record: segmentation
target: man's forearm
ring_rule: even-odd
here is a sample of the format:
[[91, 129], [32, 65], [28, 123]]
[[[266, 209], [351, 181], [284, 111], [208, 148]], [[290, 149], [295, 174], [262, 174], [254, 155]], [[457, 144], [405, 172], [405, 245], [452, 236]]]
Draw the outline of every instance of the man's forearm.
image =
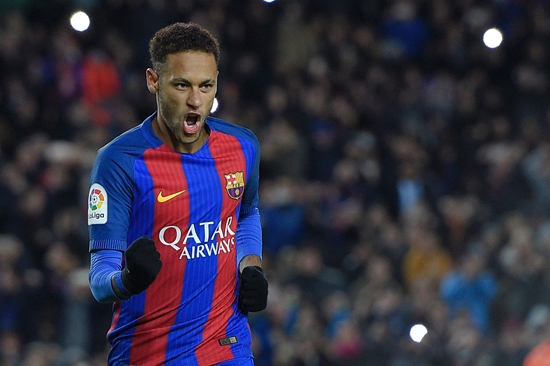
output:
[[112, 276], [111, 281], [111, 285], [115, 294], [116, 294], [120, 299], [125, 300], [131, 297], [122, 293], [116, 284], [115, 277], [118, 274], [116, 274]]
[[120, 251], [104, 249], [91, 253], [91, 260], [89, 280], [92, 293], [98, 302], [103, 303], [113, 303], [121, 300], [120, 296], [117, 293], [112, 285], [112, 279], [115, 273], [119, 272], [121, 268], [122, 254]]
[[246, 255], [241, 261], [239, 265], [239, 272], [242, 272], [243, 269], [248, 266], [260, 266], [261, 268], [261, 262], [262, 264], [261, 258], [257, 255]]

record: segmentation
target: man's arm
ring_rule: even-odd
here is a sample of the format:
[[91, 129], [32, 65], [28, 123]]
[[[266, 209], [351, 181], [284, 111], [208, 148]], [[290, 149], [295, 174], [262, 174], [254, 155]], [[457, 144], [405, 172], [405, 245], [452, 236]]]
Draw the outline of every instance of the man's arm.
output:
[[261, 258], [257, 255], [246, 255], [241, 261], [239, 265], [239, 273], [242, 273], [243, 269], [248, 266], [257, 266], [261, 267], [262, 262]]
[[[248, 265], [261, 265], [262, 249], [262, 231], [259, 210], [256, 208], [246, 214], [241, 214], [237, 227], [236, 234], [237, 262], [239, 265], [239, 272], [242, 272], [242, 269]], [[256, 259], [249, 258], [245, 260], [247, 256], [256, 257]], [[249, 263], [257, 263], [255, 264], [247, 264]]]
[[103, 249], [91, 253], [91, 265], [89, 275], [89, 280], [91, 291], [95, 299], [101, 303], [110, 303], [117, 302], [125, 298], [112, 284], [114, 276], [122, 270], [122, 261], [123, 253], [116, 250]]
[[267, 304], [268, 288], [268, 284], [267, 279], [262, 268], [262, 229], [259, 211], [257, 207], [259, 198], [258, 192], [259, 186], [260, 147], [257, 138], [251, 133], [250, 141], [254, 147], [255, 153], [253, 166], [247, 181], [241, 207], [239, 220], [236, 232], [236, 242], [239, 284], [239, 291], [238, 308], [244, 313], [260, 311], [265, 309]]
[[95, 298], [100, 302], [104, 303], [115, 302], [127, 299], [146, 290], [155, 279], [162, 266], [160, 259], [160, 255], [156, 249], [154, 241], [147, 237], [143, 236], [132, 243], [128, 248], [124, 254], [126, 268], [122, 268], [122, 259], [123, 253], [115, 250], [101, 250], [91, 253], [91, 265], [89, 279], [92, 292]]
[[264, 310], [267, 304], [268, 284], [266, 277], [261, 267], [262, 263], [261, 253], [262, 255], [261, 224], [258, 210], [254, 209], [246, 215], [241, 215], [237, 229], [236, 237], [237, 243], [237, 254], [239, 266], [239, 278], [240, 282], [238, 306], [243, 313], [254, 312]]
[[[119, 288], [123, 289], [122, 283], [116, 280], [120, 278], [119, 271], [119, 273], [114, 274], [111, 278], [111, 286], [115, 294], [120, 300], [124, 300], [128, 299], [132, 296], [131, 295], [123, 293]], [[119, 282], [119, 284], [117, 287], [117, 282]]]

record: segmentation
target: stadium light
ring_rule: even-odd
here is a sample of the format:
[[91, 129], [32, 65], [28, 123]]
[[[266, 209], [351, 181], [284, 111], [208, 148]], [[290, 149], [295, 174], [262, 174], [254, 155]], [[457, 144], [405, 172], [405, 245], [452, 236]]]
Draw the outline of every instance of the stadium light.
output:
[[73, 29], [79, 32], [83, 32], [87, 30], [89, 28], [90, 24], [90, 19], [88, 15], [84, 12], [82, 11], [78, 11], [74, 13], [73, 13], [70, 18], [70, 23]]
[[491, 28], [486, 31], [483, 36], [483, 41], [486, 47], [493, 49], [499, 47], [501, 44], [503, 40], [503, 35], [502, 33], [499, 29], [495, 28]]
[[213, 113], [217, 111], [215, 110], [217, 110], [219, 106], [219, 102], [218, 102], [217, 98], [214, 98], [214, 101], [210, 112]]
[[412, 326], [410, 330], [410, 337], [414, 342], [419, 343], [421, 342], [424, 337], [428, 332], [427, 328], [422, 324], [417, 324], [413, 326]]

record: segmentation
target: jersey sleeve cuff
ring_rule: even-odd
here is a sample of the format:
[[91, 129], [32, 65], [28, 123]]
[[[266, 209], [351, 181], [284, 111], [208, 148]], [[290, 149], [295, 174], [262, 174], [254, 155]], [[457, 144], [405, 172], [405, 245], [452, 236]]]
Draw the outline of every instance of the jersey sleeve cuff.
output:
[[256, 209], [250, 212], [250, 214], [241, 216], [237, 229], [236, 235], [237, 249], [237, 264], [247, 255], [256, 255], [262, 258], [262, 232], [259, 211]]
[[127, 241], [123, 240], [111, 239], [94, 239], [90, 240], [89, 247], [90, 252], [104, 249], [113, 250], [117, 250], [123, 252], [127, 249]]
[[122, 272], [120, 271], [113, 276], [114, 283], [116, 287], [117, 290], [126, 297], [131, 297], [132, 295], [126, 288], [123, 283], [122, 280], [121, 276]]

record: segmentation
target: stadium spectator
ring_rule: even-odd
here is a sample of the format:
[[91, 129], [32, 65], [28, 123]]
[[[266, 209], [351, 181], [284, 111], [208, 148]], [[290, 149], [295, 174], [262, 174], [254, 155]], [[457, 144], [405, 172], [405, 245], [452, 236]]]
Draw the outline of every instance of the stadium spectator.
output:
[[445, 300], [450, 310], [450, 314], [452, 318], [458, 316], [463, 312], [481, 334], [486, 334], [490, 329], [490, 310], [491, 304], [497, 294], [498, 288], [498, 284], [496, 279], [493, 274], [486, 270], [484, 263], [484, 259], [480, 253], [472, 251], [465, 254], [459, 260], [458, 268], [447, 274], [442, 280], [440, 289], [442, 298]]

